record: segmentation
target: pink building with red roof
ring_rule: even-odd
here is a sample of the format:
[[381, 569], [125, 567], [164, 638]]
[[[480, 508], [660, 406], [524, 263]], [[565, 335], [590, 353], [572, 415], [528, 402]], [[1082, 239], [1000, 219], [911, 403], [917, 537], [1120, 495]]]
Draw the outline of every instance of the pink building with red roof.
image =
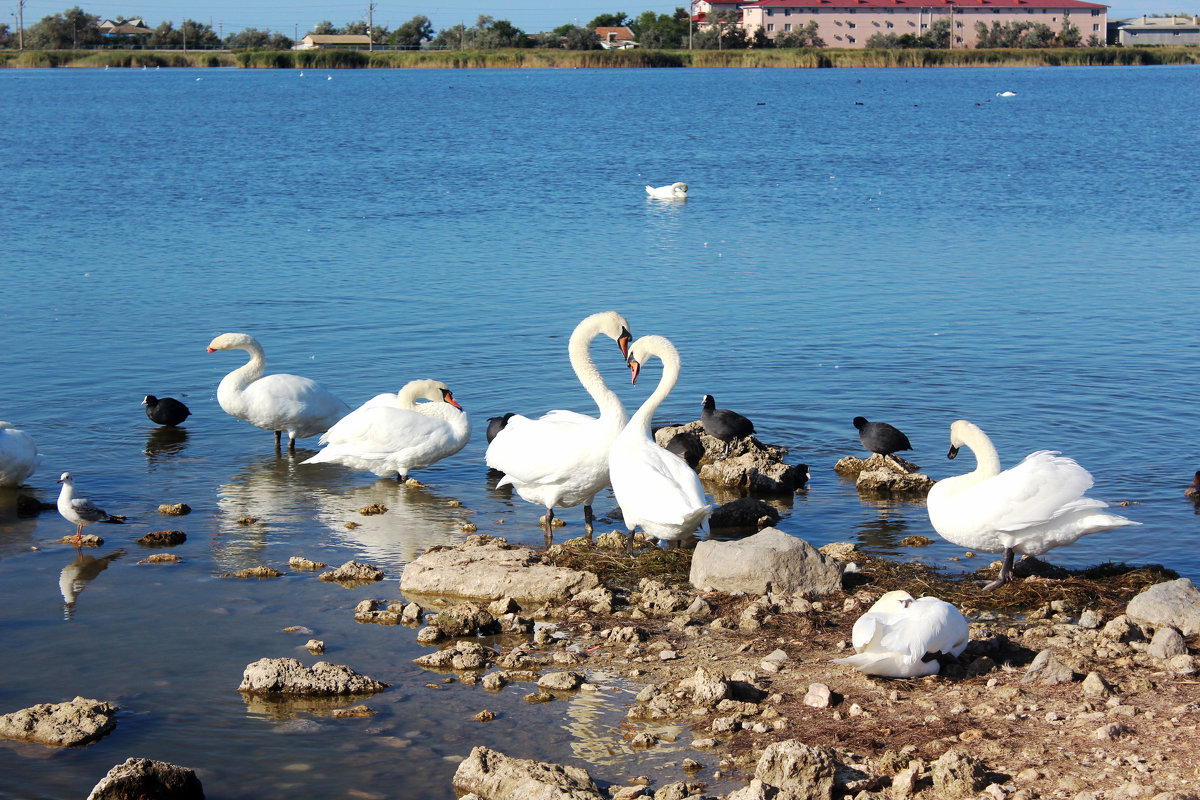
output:
[[1106, 37], [1107, 6], [1078, 0], [759, 0], [734, 4], [701, 0], [695, 4], [697, 22], [703, 22], [708, 12], [736, 8], [741, 12], [740, 26], [752, 37], [760, 27], [770, 40], [786, 32], [802, 29], [813, 21], [826, 47], [860, 49], [874, 33], [921, 36], [938, 19], [949, 19], [955, 48], [975, 48], [978, 42], [977, 23], [983, 23], [988, 28], [1016, 23], [1045, 24], [1057, 35], [1069, 24], [1078, 29], [1081, 45], [1093, 40], [1103, 45]]

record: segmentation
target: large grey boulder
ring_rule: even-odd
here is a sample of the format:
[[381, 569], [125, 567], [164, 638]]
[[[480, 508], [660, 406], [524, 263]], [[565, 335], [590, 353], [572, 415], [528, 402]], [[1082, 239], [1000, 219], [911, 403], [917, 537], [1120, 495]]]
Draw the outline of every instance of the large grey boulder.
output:
[[358, 673], [349, 667], [321, 661], [308, 668], [295, 658], [270, 659], [264, 658], [250, 664], [245, 668], [243, 680], [237, 691], [249, 694], [275, 694], [313, 696], [324, 696], [377, 693], [386, 689], [389, 685]]
[[453, 780], [455, 792], [461, 794], [473, 793], [486, 800], [607, 800], [586, 771], [578, 767], [564, 766], [524, 759], [512, 758], [483, 746], [476, 746], [456, 770]]
[[118, 707], [109, 703], [77, 696], [73, 701], [55, 704], [41, 704], [0, 716], [0, 738], [13, 739], [53, 746], [75, 746], [89, 743], [98, 739], [113, 729], [116, 724], [114, 717]]
[[752, 536], [735, 542], [703, 541], [696, 546], [692, 561], [689, 579], [696, 589], [729, 592], [743, 591], [752, 594], [773, 592], [819, 596], [840, 590], [843, 566], [839, 561], [825, 556], [807, 542], [775, 528], [767, 528]]
[[836, 769], [836, 762], [828, 749], [810, 747], [796, 740], [787, 740], [772, 744], [763, 753], [756, 767], [754, 778], [765, 784], [779, 789], [774, 800], [832, 800]]
[[562, 604], [576, 594], [596, 588], [600, 582], [593, 573], [561, 568], [542, 563], [541, 556], [530, 548], [512, 548], [505, 540], [473, 535], [462, 546], [450, 548], [434, 548], [405, 566], [401, 580], [401, 589], [408, 596], [442, 598], [446, 597], [485, 602], [510, 597], [523, 607], [535, 607], [548, 603]]
[[96, 784], [86, 800], [203, 800], [204, 796], [201, 784], [193, 770], [166, 762], [140, 758], [129, 758], [123, 763], [115, 766]]
[[1200, 633], [1200, 592], [1189, 578], [1181, 578], [1177, 580], [1157, 584], [1148, 588], [1133, 598], [1127, 606], [1126, 615], [1130, 620], [1145, 627], [1156, 629], [1166, 626], [1174, 627], [1186, 638]]

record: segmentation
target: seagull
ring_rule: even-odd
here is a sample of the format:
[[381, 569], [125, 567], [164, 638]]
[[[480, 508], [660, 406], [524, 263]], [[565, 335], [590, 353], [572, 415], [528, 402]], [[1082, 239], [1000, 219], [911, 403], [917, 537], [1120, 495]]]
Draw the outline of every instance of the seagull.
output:
[[141, 405], [145, 406], [146, 414], [149, 419], [157, 424], [172, 427], [179, 425], [190, 415], [190, 411], [185, 404], [172, 398], [158, 398], [152, 395], [146, 395]]
[[851, 664], [864, 673], [884, 677], [910, 678], [939, 673], [942, 659], [955, 658], [966, 648], [969, 638], [969, 623], [959, 610], [951, 604], [934, 597], [915, 599], [905, 591], [892, 591], [883, 595], [852, 627], [852, 641], [856, 654], [845, 658], [835, 659], [835, 663]]
[[124, 521], [124, 517], [110, 515], [95, 505], [89, 499], [75, 497], [73, 478], [69, 472], [63, 472], [58, 482], [63, 484], [57, 503], [57, 508], [61, 516], [77, 525], [77, 532], [74, 538], [76, 547], [81, 546], [83, 526], [97, 522], [114, 523], [120, 523]]

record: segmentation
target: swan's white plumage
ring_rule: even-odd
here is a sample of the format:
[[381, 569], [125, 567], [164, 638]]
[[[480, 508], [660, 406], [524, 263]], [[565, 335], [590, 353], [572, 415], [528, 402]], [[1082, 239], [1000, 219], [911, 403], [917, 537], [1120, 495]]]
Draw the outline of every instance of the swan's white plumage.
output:
[[245, 365], [229, 373], [220, 383], [217, 393], [218, 402], [225, 412], [266, 430], [287, 431], [290, 445], [297, 439], [322, 434], [349, 411], [349, 406], [312, 379], [285, 373], [264, 376], [265, 359], [262, 347], [251, 335], [237, 333], [227, 333], [215, 338], [208, 346], [208, 351], [239, 349], [247, 352], [251, 358]]
[[1000, 552], [1007, 549], [1026, 555], [1037, 555], [1078, 540], [1081, 536], [1139, 523], [1102, 511], [1108, 504], [1083, 495], [1094, 484], [1090, 473], [1073, 460], [1054, 451], [1036, 451], [1010, 469], [1001, 472], [999, 458], [990, 440], [976, 425], [960, 419], [951, 425], [952, 452], [965, 445], [976, 455], [978, 466], [974, 472], [937, 481], [926, 500], [930, 522], [937, 533], [952, 543], [975, 551]]
[[914, 600], [907, 592], [893, 591], [885, 594], [855, 622], [852, 631], [852, 644], [857, 654], [834, 661], [852, 665], [864, 673], [885, 677], [916, 677], [938, 673], [940, 665], [936, 659], [924, 660], [927, 655], [941, 654], [956, 657], [962, 653], [969, 641], [969, 623], [956, 607], [937, 598], [925, 597]]
[[680, 182], [676, 182], [670, 185], [658, 187], [653, 187], [648, 185], [645, 187], [647, 194], [651, 197], [661, 199], [681, 199], [687, 197], [688, 187], [686, 183]]
[[35, 472], [41, 461], [41, 457], [32, 438], [23, 431], [14, 427], [10, 423], [0, 421], [0, 487], [16, 487]]
[[[452, 395], [443, 383], [429, 380], [411, 381], [396, 395], [378, 395], [333, 425], [319, 440], [324, 449], [303, 464], [338, 463], [355, 469], [366, 470], [380, 476], [399, 475], [403, 480], [411, 470], [427, 467], [460, 451], [469, 440], [470, 426], [467, 416], [457, 405], [447, 401]], [[424, 397], [432, 402], [416, 404], [416, 397]]]
[[660, 336], [644, 336], [630, 347], [630, 361], [639, 364], [652, 357], [658, 357], [663, 365], [663, 373], [655, 390], [634, 415], [613, 443], [609, 453], [609, 473], [613, 489], [630, 536], [639, 525], [645, 533], [660, 540], [681, 541], [704, 524], [711, 510], [697, 475], [682, 458], [656, 444], [651, 434], [651, 424], [654, 413], [678, 381], [681, 363], [677, 350], [670, 341]]
[[616, 312], [603, 312], [587, 317], [577, 325], [571, 336], [568, 351], [571, 364], [581, 383], [598, 405], [599, 418], [572, 411], [554, 410], [534, 419], [520, 415], [512, 416], [486, 449], [486, 464], [504, 474], [498, 485], [512, 485], [521, 498], [550, 510], [556, 507], [589, 506], [597, 493], [609, 484], [608, 453], [610, 446], [625, 424], [627, 416], [620, 399], [605, 383], [590, 355], [590, 341], [602, 334], [618, 342], [623, 354], [630, 335], [626, 319]]

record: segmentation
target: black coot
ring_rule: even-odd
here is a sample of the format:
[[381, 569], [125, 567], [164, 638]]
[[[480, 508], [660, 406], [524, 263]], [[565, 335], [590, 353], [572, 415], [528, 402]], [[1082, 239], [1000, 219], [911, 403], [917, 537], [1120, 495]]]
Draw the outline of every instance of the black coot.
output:
[[501, 416], [488, 418], [488, 423], [486, 431], [486, 441], [490, 444], [499, 433], [503, 430], [507, 423], [514, 413], [509, 412]]
[[888, 456], [902, 450], [912, 450], [911, 445], [907, 436], [889, 423], [871, 422], [860, 416], [853, 419], [853, 425], [859, 432], [860, 440], [863, 446], [870, 451], [884, 456]]
[[146, 395], [142, 403], [145, 407], [147, 417], [156, 424], [174, 427], [182, 423], [190, 414], [190, 410], [181, 402], [170, 397], [160, 399], [152, 395]]
[[731, 410], [715, 408], [715, 401], [712, 395], [704, 395], [703, 400], [701, 422], [706, 433], [725, 442], [726, 446], [724, 456], [728, 456], [731, 441], [751, 435], [755, 432], [754, 425], [748, 418]]

